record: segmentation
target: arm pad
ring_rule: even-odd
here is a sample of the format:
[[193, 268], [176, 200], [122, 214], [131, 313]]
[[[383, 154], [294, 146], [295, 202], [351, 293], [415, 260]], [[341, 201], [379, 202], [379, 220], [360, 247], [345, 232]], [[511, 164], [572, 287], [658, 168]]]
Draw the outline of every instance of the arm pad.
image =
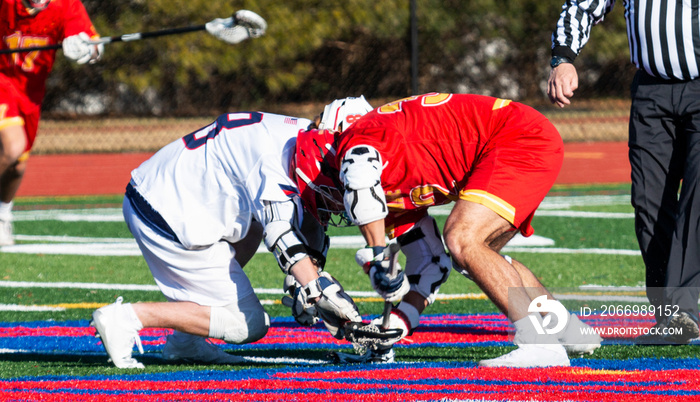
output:
[[347, 151], [341, 163], [340, 178], [345, 188], [344, 201], [345, 209], [353, 223], [357, 225], [362, 225], [385, 218], [388, 212], [384, 191], [381, 185], [382, 162], [380, 154], [375, 148], [365, 145], [360, 145], [351, 148]]
[[291, 269], [294, 264], [310, 254], [304, 237], [299, 228], [300, 224], [298, 210], [301, 210], [294, 200], [282, 202], [265, 202], [265, 216], [263, 240], [268, 250], [272, 252], [277, 260], [281, 270], [288, 275]]

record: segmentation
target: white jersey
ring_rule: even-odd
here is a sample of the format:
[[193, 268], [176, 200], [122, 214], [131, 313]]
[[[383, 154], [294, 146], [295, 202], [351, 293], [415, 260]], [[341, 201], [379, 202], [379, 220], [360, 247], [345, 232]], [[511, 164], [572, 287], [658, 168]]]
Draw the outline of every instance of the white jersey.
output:
[[260, 112], [238, 112], [221, 115], [212, 124], [171, 143], [163, 148], [132, 172], [132, 183], [147, 202], [163, 217], [183, 246], [189, 249], [206, 247], [223, 239], [234, 243], [246, 236], [253, 218], [264, 223], [264, 201], [280, 202], [287, 201], [297, 195], [296, 185], [289, 175], [290, 162], [294, 152], [297, 134], [309, 126], [311, 120]]

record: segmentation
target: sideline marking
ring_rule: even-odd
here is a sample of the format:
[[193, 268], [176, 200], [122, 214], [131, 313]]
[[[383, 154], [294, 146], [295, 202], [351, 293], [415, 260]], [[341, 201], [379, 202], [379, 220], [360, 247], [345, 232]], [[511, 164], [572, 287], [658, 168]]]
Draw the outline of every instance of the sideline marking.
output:
[[616, 219], [634, 219], [634, 213], [624, 213], [602, 212], [569, 211], [553, 210], [539, 210], [536, 212], [536, 216], [558, 217], [585, 218], [593, 218]]
[[641, 252], [638, 250], [610, 249], [594, 248], [583, 248], [579, 249], [563, 248], [540, 248], [538, 247], [532, 248], [504, 246], [503, 251], [506, 252], [538, 253], [553, 254], [587, 254], [610, 255], [640, 256]]
[[[0, 252], [5, 253], [34, 254], [67, 255], [112, 256], [142, 256], [135, 242], [126, 242], [110, 243], [106, 242], [90, 243], [64, 243], [42, 244], [18, 244], [0, 247]], [[588, 254], [609, 255], [640, 256], [641, 252], [637, 250], [593, 248], [556, 248], [525, 246], [514, 246], [509, 244], [501, 251], [506, 252], [557, 254]], [[365, 243], [359, 236], [357, 240], [352, 239], [345, 243], [337, 243], [334, 236], [331, 240], [331, 246], [337, 248], [358, 248], [363, 247]], [[260, 253], [270, 253], [262, 246], [256, 251]]]
[[[62, 255], [118, 256], [142, 256], [134, 238], [107, 238], [64, 236], [54, 236], [24, 235], [18, 234], [14, 236], [16, 240], [48, 242], [51, 244], [41, 243], [18, 244], [0, 247], [0, 252], [7, 253]], [[538, 247], [554, 246], [554, 240], [536, 235], [526, 238], [519, 234], [509, 242], [509, 246], [524, 247]], [[359, 235], [352, 236], [332, 236], [330, 240], [331, 247], [344, 249], [365, 247], [365, 240]], [[270, 253], [262, 244], [258, 249], [256, 253]]]
[[[630, 195], [591, 195], [589, 196], [560, 196], [546, 197], [536, 211], [536, 215], [549, 216], [544, 210], [565, 210], [558, 213], [567, 214], [561, 216], [582, 217], [597, 217], [596, 214], [603, 214], [602, 217], [611, 214], [610, 217], [618, 217], [623, 218], [634, 217], [631, 213], [601, 213], [580, 211], [566, 211], [572, 207], [612, 205], [630, 205]], [[54, 220], [68, 222], [82, 221], [97, 222], [124, 222], [121, 208], [89, 208], [87, 209], [62, 209], [17, 211], [13, 212], [13, 220], [18, 221], [29, 221]], [[430, 215], [448, 215], [452, 208], [451, 204], [430, 208]]]
[[[0, 252], [9, 253], [43, 254], [54, 255], [129, 256], [140, 256], [141, 252], [132, 238], [105, 238], [66, 236], [43, 236], [18, 234], [14, 236], [19, 241], [49, 243], [53, 244], [27, 243], [0, 247]], [[617, 205], [629, 204], [629, 195], [594, 195], [592, 196], [558, 196], [545, 198], [536, 214], [544, 216], [617, 219], [633, 219], [633, 213], [619, 213], [572, 211], [566, 209], [574, 206]], [[29, 221], [56, 220], [66, 222], [86, 221], [93, 222], [123, 222], [121, 208], [93, 208], [95, 209], [15, 211], [14, 216], [15, 221]], [[525, 239], [518, 233], [502, 251], [507, 252], [552, 253], [627, 255], [638, 256], [642, 254], [637, 250], [548, 248], [554, 245], [554, 240], [535, 235]], [[358, 236], [335, 236], [331, 238], [331, 246], [337, 248], [359, 248], [365, 245], [364, 238]], [[450, 213], [451, 206], [439, 206], [431, 209], [431, 214], [444, 216]], [[268, 253], [265, 247], [261, 245], [256, 252]]]
[[120, 208], [97, 208], [93, 209], [47, 210], [13, 211], [13, 221], [31, 221], [54, 220], [66, 222], [88, 221], [89, 222], [123, 222], [124, 220], [122, 212]]
[[6, 304], [0, 304], [0, 311], [5, 312], [54, 312], [65, 311], [65, 308], [52, 306], [28, 305]]

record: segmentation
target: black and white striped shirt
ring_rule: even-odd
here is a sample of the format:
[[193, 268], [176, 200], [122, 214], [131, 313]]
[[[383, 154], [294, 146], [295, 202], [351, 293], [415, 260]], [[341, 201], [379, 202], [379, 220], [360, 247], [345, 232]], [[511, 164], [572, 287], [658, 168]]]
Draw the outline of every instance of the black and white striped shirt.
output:
[[[666, 79], [690, 80], [700, 77], [700, 0], [624, 0], [625, 14], [631, 61], [639, 68], [654, 76]], [[607, 13], [613, 9], [616, 0], [567, 0], [552, 36], [553, 55], [564, 56], [574, 59], [580, 52], [589, 39], [592, 26], [602, 21]]]

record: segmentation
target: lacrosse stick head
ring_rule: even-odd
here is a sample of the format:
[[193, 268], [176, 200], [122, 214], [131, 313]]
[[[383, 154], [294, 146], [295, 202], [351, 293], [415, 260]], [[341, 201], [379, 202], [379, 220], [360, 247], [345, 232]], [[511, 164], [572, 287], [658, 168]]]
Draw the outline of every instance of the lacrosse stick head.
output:
[[246, 28], [250, 37], [253, 38], [261, 37], [265, 34], [267, 27], [267, 22], [260, 15], [248, 10], [239, 10], [234, 13], [233, 18], [234, 25], [237, 25]]
[[364, 354], [368, 350], [381, 350], [389, 348], [395, 343], [399, 341], [403, 338], [403, 330], [396, 328], [391, 328], [385, 329], [373, 323], [348, 323], [345, 327], [345, 339], [353, 344], [354, 350], [360, 354]]
[[304, 206], [321, 225], [344, 226], [349, 226], [350, 222], [345, 215], [342, 186], [339, 180], [339, 173], [335, 158], [336, 151], [334, 147], [335, 135], [332, 131], [315, 129], [300, 132], [297, 137], [295, 154], [292, 160], [291, 172], [297, 184]]
[[231, 44], [236, 44], [250, 38], [257, 38], [265, 34], [267, 26], [266, 21], [254, 12], [247, 10], [238, 10], [232, 17], [226, 18], [217, 18], [204, 25], [207, 32], [218, 39]]
[[373, 109], [362, 94], [360, 97], [349, 97], [335, 100], [331, 103], [325, 106], [324, 110], [320, 117], [319, 129], [325, 129], [340, 132], [342, 132], [363, 115], [367, 113]]
[[28, 11], [29, 13], [33, 15], [47, 8], [51, 0], [22, 0], [22, 3]]

